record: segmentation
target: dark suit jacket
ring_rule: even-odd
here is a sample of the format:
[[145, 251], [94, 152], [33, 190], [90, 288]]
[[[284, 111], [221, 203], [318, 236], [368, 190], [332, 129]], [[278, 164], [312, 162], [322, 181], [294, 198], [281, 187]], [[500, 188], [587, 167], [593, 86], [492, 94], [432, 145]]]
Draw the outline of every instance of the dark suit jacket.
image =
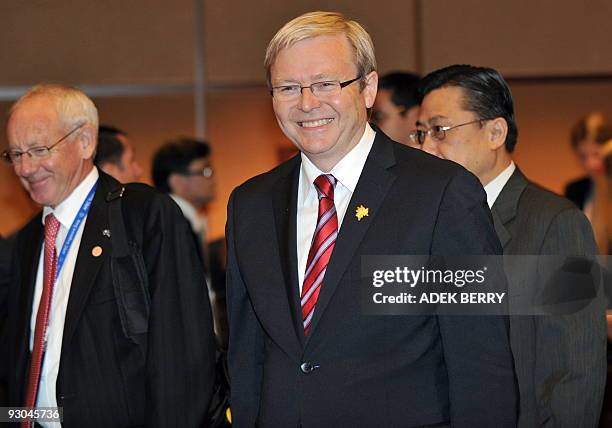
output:
[[[385, 254], [501, 254], [501, 247], [495, 234], [482, 187], [476, 178], [458, 165], [395, 143], [378, 132], [341, 226], [316, 307], [309, 336], [304, 337], [300, 311], [296, 245], [296, 208], [300, 159], [299, 155], [268, 173], [255, 177], [236, 189], [229, 200], [227, 229], [228, 245], [227, 293], [230, 330], [229, 361], [232, 395], [232, 413], [236, 427], [405, 427], [409, 426], [504, 427], [515, 426], [517, 398], [506, 322], [502, 317], [364, 316], [360, 302], [361, 255]], [[369, 215], [358, 222], [354, 214], [358, 205], [369, 207]]]
[[[146, 185], [128, 184], [122, 200], [122, 211], [129, 240], [135, 243], [142, 251], [148, 276], [150, 300], [150, 315], [144, 332], [132, 341], [124, 335], [118, 312], [118, 305], [111, 278], [110, 257], [113, 252], [111, 240], [101, 232], [109, 226], [107, 194], [120, 184], [101, 171], [98, 187], [85, 224], [72, 282], [66, 314], [57, 387], [57, 404], [63, 408], [64, 427], [124, 427], [147, 426], [154, 427], [199, 426], [204, 420], [213, 387], [214, 347], [210, 310], [201, 265], [197, 257], [189, 227], [178, 207], [165, 195], [160, 194]], [[29, 361], [30, 318], [38, 260], [43, 239], [43, 229], [40, 213], [18, 234], [15, 254], [19, 254], [16, 275], [9, 292], [8, 340], [4, 348], [3, 375], [8, 378], [10, 406], [22, 406]], [[91, 256], [93, 246], [101, 246], [104, 252], [98, 257]], [[132, 295], [123, 295], [128, 307]]]
[[[0, 237], [0, 347], [2, 344], [2, 339], [6, 333], [5, 328], [8, 308], [7, 305], [8, 289], [10, 282], [10, 274], [12, 241], [2, 237]], [[0, 406], [6, 406], [6, 385], [0, 378]]]
[[587, 199], [592, 191], [593, 185], [593, 181], [589, 177], [585, 177], [568, 183], [565, 189], [565, 197], [574, 203], [579, 209], [583, 209]]
[[210, 266], [211, 286], [215, 295], [215, 299], [213, 313], [215, 317], [216, 329], [218, 344], [221, 349], [227, 351], [229, 336], [229, 329], [227, 319], [226, 288], [226, 270], [227, 250], [225, 237], [215, 240], [209, 243], [208, 248], [210, 256]]
[[10, 282], [10, 274], [12, 241], [0, 236], [0, 332], [2, 331], [2, 327], [6, 319], [7, 311], [6, 301], [8, 293], [8, 289]]
[[[526, 316], [511, 317], [510, 325], [511, 341], [520, 393], [520, 427], [596, 427], [600, 413], [606, 374], [606, 362], [605, 303], [601, 291], [599, 296], [584, 309], [572, 315]], [[597, 251], [590, 224], [583, 214], [569, 201], [528, 181], [518, 167], [503, 189], [492, 208], [495, 227], [506, 255], [595, 255]], [[534, 281], [534, 277], [524, 278], [525, 266], [512, 266], [518, 261], [506, 258], [510, 295], [519, 295], [522, 287], [526, 287], [533, 296], [542, 288], [542, 284]]]

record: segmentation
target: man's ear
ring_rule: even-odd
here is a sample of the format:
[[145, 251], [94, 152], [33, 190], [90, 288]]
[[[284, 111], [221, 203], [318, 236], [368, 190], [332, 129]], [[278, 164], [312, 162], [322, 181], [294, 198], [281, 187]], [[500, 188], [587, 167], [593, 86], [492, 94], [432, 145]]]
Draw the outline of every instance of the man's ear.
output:
[[506, 121], [503, 117], [499, 117], [485, 122], [486, 130], [490, 148], [493, 150], [497, 150], [498, 149], [505, 144], [506, 137], [508, 133], [508, 126]]
[[95, 156], [95, 152], [97, 144], [97, 134], [96, 130], [94, 126], [90, 124], [85, 124], [79, 131], [78, 137], [80, 146], [83, 151], [83, 159], [91, 159]]
[[167, 180], [168, 184], [170, 188], [170, 192], [176, 194], [182, 194], [181, 188], [182, 189], [183, 188], [185, 180], [184, 179], [185, 177], [181, 175], [176, 173], [171, 173], [173, 174], [170, 174]]
[[363, 92], [366, 104], [366, 108], [370, 109], [373, 105], [376, 97], [378, 86], [378, 75], [376, 71], [373, 71], [367, 75], [363, 80], [365, 85], [362, 91]]

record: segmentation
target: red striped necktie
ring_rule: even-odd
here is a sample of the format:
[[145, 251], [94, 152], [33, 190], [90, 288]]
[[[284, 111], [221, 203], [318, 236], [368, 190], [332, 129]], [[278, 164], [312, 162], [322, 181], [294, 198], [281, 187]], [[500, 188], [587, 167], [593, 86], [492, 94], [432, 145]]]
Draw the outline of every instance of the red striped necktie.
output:
[[333, 175], [329, 174], [319, 175], [314, 182], [318, 195], [319, 202], [317, 223], [308, 255], [301, 295], [301, 304], [304, 333], [308, 335], [317, 300], [322, 286], [325, 273], [334, 248], [338, 232], [338, 219], [334, 202], [334, 188], [337, 181]]
[[[25, 407], [35, 408], [38, 393], [38, 389], [45, 345], [45, 339], [51, 306], [54, 285], [57, 266], [57, 253], [55, 247], [56, 238], [61, 224], [53, 214], [49, 214], [45, 219], [44, 234], [45, 232], [44, 255], [43, 288], [38, 308], [33, 345], [31, 356], [27, 388], [26, 393]], [[22, 423], [22, 427], [30, 428], [32, 425], [32, 419]]]

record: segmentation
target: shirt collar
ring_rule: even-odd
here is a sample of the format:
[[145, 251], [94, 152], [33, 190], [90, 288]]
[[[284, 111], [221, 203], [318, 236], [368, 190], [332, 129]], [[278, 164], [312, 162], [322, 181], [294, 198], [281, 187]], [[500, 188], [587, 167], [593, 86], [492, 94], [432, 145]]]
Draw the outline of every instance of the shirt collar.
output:
[[189, 202], [185, 199], [175, 194], [168, 195], [174, 200], [181, 210], [184, 216], [190, 223], [193, 231], [198, 232], [203, 228], [203, 224], [201, 219], [197, 212], [196, 208]]
[[515, 164], [512, 160], [509, 166], [503, 171], [495, 178], [485, 186], [484, 185], [484, 189], [487, 195], [487, 202], [490, 208], [492, 207], [499, 195], [510, 178], [514, 172], [516, 168]]
[[[364, 166], [375, 139], [376, 133], [367, 122], [364, 132], [358, 143], [327, 173], [331, 174], [345, 187], [353, 194]], [[303, 182], [308, 185], [302, 186], [304, 201], [309, 193], [315, 191], [313, 183], [318, 176], [322, 174], [327, 174], [313, 164], [304, 153], [301, 153], [302, 165], [301, 163]]]
[[44, 226], [45, 219], [47, 215], [53, 213], [54, 215], [64, 228], [68, 229], [70, 228], [89, 192], [99, 178], [99, 173], [95, 165], [88, 174], [66, 199], [56, 206], [55, 209], [45, 206], [43, 209], [42, 221]]

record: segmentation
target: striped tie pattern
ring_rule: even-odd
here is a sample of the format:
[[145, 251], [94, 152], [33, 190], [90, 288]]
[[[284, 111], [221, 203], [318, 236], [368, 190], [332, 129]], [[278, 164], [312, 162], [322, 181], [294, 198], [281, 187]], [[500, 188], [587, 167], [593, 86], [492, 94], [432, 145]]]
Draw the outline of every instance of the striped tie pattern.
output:
[[337, 181], [332, 174], [322, 174], [314, 182], [318, 195], [319, 202], [317, 223], [312, 242], [308, 255], [301, 296], [301, 305], [304, 333], [308, 335], [317, 300], [322, 286], [325, 274], [336, 240], [338, 232], [338, 219], [334, 202], [334, 188]]
[[[29, 371], [28, 381], [26, 393], [25, 407], [33, 408], [36, 404], [41, 369], [45, 345], [45, 338], [51, 305], [57, 265], [57, 253], [55, 247], [56, 238], [59, 230], [60, 224], [56, 217], [50, 213], [45, 219], [44, 234], [45, 232], [44, 255], [43, 288], [37, 314], [34, 338]], [[29, 428], [32, 427], [32, 420], [28, 420], [23, 422], [21, 426]]]

